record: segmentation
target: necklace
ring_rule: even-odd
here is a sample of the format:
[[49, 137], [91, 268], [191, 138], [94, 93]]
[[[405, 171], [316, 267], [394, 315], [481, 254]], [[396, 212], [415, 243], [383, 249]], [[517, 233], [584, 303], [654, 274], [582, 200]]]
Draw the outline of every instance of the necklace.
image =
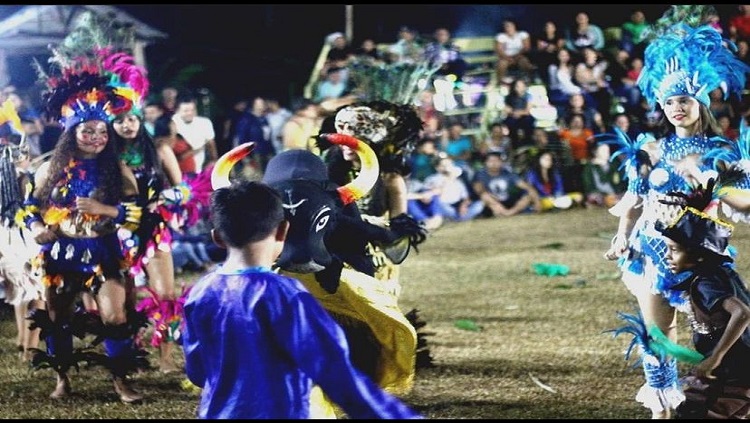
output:
[[143, 155], [137, 145], [137, 141], [132, 143], [126, 143], [125, 148], [119, 157], [130, 167], [139, 167], [143, 164], [144, 160]]
[[712, 149], [715, 144], [715, 140], [710, 138], [703, 134], [698, 134], [691, 137], [681, 138], [674, 134], [670, 134], [667, 138], [663, 140], [661, 144], [664, 158], [671, 161], [676, 161], [681, 159], [690, 154], [702, 154]]

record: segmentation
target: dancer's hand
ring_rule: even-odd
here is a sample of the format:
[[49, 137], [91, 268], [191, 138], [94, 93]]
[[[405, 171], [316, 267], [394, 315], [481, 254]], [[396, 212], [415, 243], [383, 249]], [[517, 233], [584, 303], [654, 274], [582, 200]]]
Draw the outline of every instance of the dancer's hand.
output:
[[31, 230], [32, 236], [36, 243], [40, 245], [50, 243], [56, 240], [57, 236], [54, 231], [49, 228], [45, 225], [40, 222], [37, 222], [32, 225]]
[[617, 234], [612, 240], [611, 245], [607, 252], [604, 253], [604, 258], [608, 260], [616, 260], [622, 256], [627, 250], [629, 246], [628, 240], [626, 236], [621, 234]]
[[93, 215], [105, 215], [107, 212], [107, 206], [100, 202], [94, 199], [85, 197], [77, 197], [76, 200], [76, 209], [81, 212]]
[[693, 368], [692, 373], [696, 376], [701, 378], [710, 379], [716, 379], [716, 376], [712, 375], [712, 371], [718, 367], [722, 360], [713, 355], [707, 357]]

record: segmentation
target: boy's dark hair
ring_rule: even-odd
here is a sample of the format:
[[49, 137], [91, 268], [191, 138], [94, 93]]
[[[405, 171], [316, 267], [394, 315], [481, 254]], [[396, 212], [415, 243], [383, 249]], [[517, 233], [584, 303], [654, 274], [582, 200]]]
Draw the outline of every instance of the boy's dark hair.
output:
[[181, 104], [186, 103], [198, 103], [198, 98], [191, 92], [183, 92], [179, 93], [174, 103], [178, 106]]
[[216, 190], [212, 193], [210, 203], [210, 213], [214, 229], [228, 246], [240, 248], [249, 243], [258, 241], [273, 233], [284, 218], [284, 214], [281, 198], [277, 191], [265, 184], [256, 181], [243, 180], [234, 182], [231, 186]]

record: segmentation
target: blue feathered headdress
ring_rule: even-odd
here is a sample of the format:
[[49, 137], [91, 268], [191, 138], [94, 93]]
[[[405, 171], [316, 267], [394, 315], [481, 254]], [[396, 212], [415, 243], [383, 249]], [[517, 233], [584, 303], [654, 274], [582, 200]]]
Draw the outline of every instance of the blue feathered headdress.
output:
[[674, 6], [660, 22], [664, 27], [664, 20], [681, 20], [661, 29], [652, 29], [652, 40], [645, 51], [643, 68], [638, 81], [639, 88], [651, 106], [658, 102], [662, 107], [667, 98], [677, 95], [687, 95], [693, 97], [706, 106], [710, 105], [709, 93], [717, 88], [722, 88], [725, 100], [731, 94], [739, 94], [745, 85], [746, 73], [750, 71], [750, 67], [735, 56], [736, 47], [732, 42], [722, 39], [721, 34], [711, 26], [702, 24], [703, 20], [694, 18], [703, 12], [703, 8], [692, 6]]

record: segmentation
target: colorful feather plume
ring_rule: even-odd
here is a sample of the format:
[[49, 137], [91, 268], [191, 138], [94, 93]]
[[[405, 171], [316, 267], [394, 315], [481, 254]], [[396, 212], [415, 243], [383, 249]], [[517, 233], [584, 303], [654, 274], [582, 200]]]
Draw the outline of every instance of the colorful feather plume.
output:
[[50, 68], [57, 75], [49, 75], [38, 62], [35, 62], [39, 79], [46, 84], [47, 89], [43, 94], [43, 100], [48, 113], [59, 120], [66, 129], [86, 120], [99, 119], [112, 120], [115, 116], [129, 112], [141, 114], [143, 103], [148, 93], [149, 85], [144, 68], [135, 64], [134, 57], [122, 51], [116, 51], [132, 40], [132, 34], [113, 21], [109, 21], [86, 10], [80, 16], [74, 28], [58, 46], [50, 47], [52, 54], [49, 60]]
[[[627, 324], [617, 329], [605, 331], [613, 333], [614, 338], [624, 333], [628, 333], [634, 336], [626, 351], [624, 359], [629, 360], [633, 350], [636, 346], [640, 347], [642, 353], [658, 357], [662, 360], [667, 357], [672, 357], [679, 361], [691, 364], [696, 364], [704, 359], [703, 355], [696, 351], [677, 344], [672, 341], [655, 325], [650, 325], [648, 329], [639, 310], [632, 314], [617, 312], [619, 318], [625, 321]], [[642, 358], [640, 358], [632, 365], [635, 367], [641, 363]]]
[[10, 99], [6, 99], [0, 107], [0, 125], [9, 124], [9, 127], [16, 133], [20, 135], [24, 135], [24, 130], [21, 121], [14, 104]]
[[631, 140], [625, 132], [614, 126], [614, 133], [607, 133], [596, 135], [596, 140], [616, 147], [616, 151], [610, 156], [610, 162], [613, 162], [620, 157], [621, 163], [618, 169], [621, 170], [625, 169], [625, 176], [630, 180], [635, 180], [638, 176], [638, 170], [643, 165], [650, 165], [650, 159], [647, 152], [641, 148], [646, 144], [656, 141], [652, 133], [641, 133], [635, 140]]
[[395, 63], [391, 64], [377, 63], [367, 60], [355, 59], [349, 67], [349, 77], [354, 87], [353, 91], [364, 101], [370, 101], [381, 100], [398, 104], [411, 104], [419, 91], [420, 81], [427, 81], [439, 69], [439, 65], [432, 64], [427, 60], [420, 61], [415, 63]]
[[[633, 338], [625, 351], [625, 359], [629, 360], [632, 353], [636, 346], [640, 347], [643, 353], [654, 355], [654, 351], [650, 347], [650, 343], [648, 331], [640, 311], [636, 309], [636, 312], [632, 314], [621, 312], [617, 312], [618, 317], [627, 323], [619, 328], [606, 331], [613, 334], [613, 338], [623, 334], [631, 334]], [[640, 357], [634, 364], [634, 367], [641, 363]]]
[[658, 102], [661, 106], [668, 97], [676, 95], [691, 95], [706, 106], [710, 104], [709, 92], [721, 87], [725, 99], [732, 95], [739, 95], [745, 84], [746, 73], [750, 71], [750, 66], [735, 57], [736, 45], [722, 38], [721, 34], [705, 22], [706, 11], [705, 7], [686, 6], [674, 6], [650, 30], [651, 41], [645, 51], [643, 69], [638, 80], [638, 85], [647, 101], [653, 106]]

